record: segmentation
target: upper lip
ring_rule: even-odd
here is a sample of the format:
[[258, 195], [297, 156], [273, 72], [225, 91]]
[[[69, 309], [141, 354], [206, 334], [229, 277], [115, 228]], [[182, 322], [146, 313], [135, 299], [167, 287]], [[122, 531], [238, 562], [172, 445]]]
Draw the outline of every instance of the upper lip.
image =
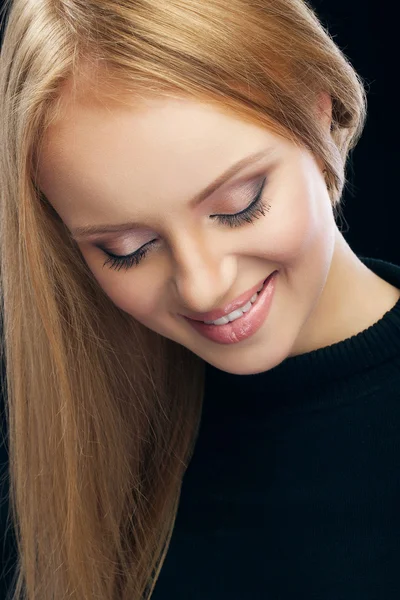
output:
[[187, 318], [198, 321], [214, 321], [220, 318], [245, 305], [259, 288], [268, 278], [264, 278], [255, 285], [250, 289], [244, 293], [239, 296], [223, 308], [213, 310], [207, 313], [195, 313], [197, 314], [192, 316], [188, 315], [183, 315]]

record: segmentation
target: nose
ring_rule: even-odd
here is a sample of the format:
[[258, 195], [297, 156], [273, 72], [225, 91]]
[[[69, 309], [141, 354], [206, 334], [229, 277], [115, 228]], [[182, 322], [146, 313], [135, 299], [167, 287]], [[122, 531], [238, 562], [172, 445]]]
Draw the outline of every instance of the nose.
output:
[[190, 239], [181, 242], [179, 247], [175, 247], [174, 256], [174, 271], [173, 278], [178, 298], [178, 303], [190, 313], [204, 313], [220, 307], [227, 300], [227, 296], [236, 277], [237, 269], [237, 262], [235, 256], [219, 248], [212, 248], [205, 240], [190, 235]]

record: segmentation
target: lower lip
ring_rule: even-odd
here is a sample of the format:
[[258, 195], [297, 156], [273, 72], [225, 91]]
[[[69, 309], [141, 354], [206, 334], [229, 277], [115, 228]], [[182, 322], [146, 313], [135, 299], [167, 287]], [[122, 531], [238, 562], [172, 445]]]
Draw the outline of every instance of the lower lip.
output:
[[250, 310], [243, 314], [243, 316], [231, 322], [224, 325], [212, 325], [190, 319], [185, 317], [188, 323], [203, 336], [219, 344], [234, 344], [248, 338], [257, 332], [263, 324], [268, 316], [273, 299], [278, 271], [274, 271], [267, 279], [255, 302], [252, 306]]

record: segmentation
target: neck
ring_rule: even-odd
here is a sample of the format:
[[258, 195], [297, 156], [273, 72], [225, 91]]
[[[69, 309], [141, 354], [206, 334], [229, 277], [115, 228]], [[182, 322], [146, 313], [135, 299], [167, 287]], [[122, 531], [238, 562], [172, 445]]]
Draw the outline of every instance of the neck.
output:
[[363, 264], [349, 246], [340, 231], [336, 229], [333, 255], [326, 283], [316, 306], [303, 327], [289, 356], [294, 356], [331, 345], [344, 340], [359, 333], [375, 323], [389, 310], [396, 304], [400, 296], [400, 290], [385, 281]]

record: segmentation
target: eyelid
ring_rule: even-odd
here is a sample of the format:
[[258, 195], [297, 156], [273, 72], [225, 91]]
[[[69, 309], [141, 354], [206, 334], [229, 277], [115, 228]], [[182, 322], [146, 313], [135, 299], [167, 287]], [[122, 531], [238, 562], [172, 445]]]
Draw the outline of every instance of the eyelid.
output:
[[[240, 204], [239, 208], [234, 208], [232, 212], [225, 212], [221, 210], [217, 213], [210, 214], [210, 217], [225, 216], [233, 215], [244, 211], [251, 205], [255, 198], [260, 192], [263, 188], [267, 179], [268, 178], [264, 175], [258, 184], [254, 184], [254, 181], [247, 183], [228, 195], [227, 200], [228, 202], [232, 203], [233, 199], [239, 198], [236, 203]], [[243, 197], [245, 203], [247, 199], [247, 202], [243, 205]]]
[[105, 247], [105, 246], [99, 243], [100, 244], [95, 244], [95, 248], [96, 247], [103, 252], [108, 256], [116, 258], [121, 258], [129, 256], [138, 252], [143, 248], [146, 246], [151, 244], [157, 241], [159, 239], [158, 238], [151, 238], [140, 246], [139, 246], [134, 250], [125, 254], [118, 254]]
[[[209, 215], [209, 217], [223, 222], [224, 218], [227, 222], [231, 218], [233, 220], [243, 213], [245, 213], [252, 205], [256, 203], [257, 199], [263, 192], [267, 182], [268, 182], [268, 177], [264, 174], [260, 184], [255, 187], [253, 182], [248, 182], [240, 189], [247, 188], [249, 197], [250, 197], [249, 202], [242, 208], [230, 213], [220, 212]], [[151, 246], [159, 239], [157, 238], [151, 238], [146, 242], [144, 243], [136, 249], [126, 254], [117, 254], [106, 248], [100, 243], [94, 245], [106, 254], [108, 258], [121, 259], [128, 258], [135, 254], [138, 254], [143, 251], [146, 247]]]

